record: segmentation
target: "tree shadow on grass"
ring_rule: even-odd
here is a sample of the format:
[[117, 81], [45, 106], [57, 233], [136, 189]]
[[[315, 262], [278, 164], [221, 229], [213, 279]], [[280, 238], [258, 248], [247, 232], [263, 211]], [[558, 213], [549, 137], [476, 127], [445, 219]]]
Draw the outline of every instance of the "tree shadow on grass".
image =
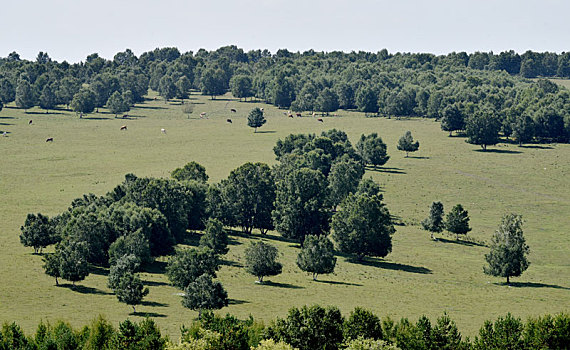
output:
[[156, 110], [167, 109], [166, 107], [156, 106], [151, 106], [137, 105], [133, 108], [135, 109], [139, 109], [137, 108], [144, 109], [149, 109]]
[[92, 274], [103, 276], [108, 276], [109, 272], [109, 270], [103, 267], [95, 266], [90, 266], [89, 269], [89, 273]]
[[430, 159], [430, 157], [424, 156], [409, 156], [406, 158], [421, 159]]
[[492, 283], [495, 285], [501, 286], [505, 286], [519, 288], [550, 288], [557, 289], [570, 290], [570, 288], [561, 286], [559, 285], [549, 284], [530, 282], [510, 282], [512, 283], [508, 284], [505, 282], [501, 282], [499, 283]]
[[459, 244], [459, 245], [470, 246], [486, 247], [486, 245], [481, 243], [475, 242], [466, 241], [460, 240], [450, 240], [443, 238], [437, 238], [437, 241], [444, 243]]
[[135, 313], [130, 313], [129, 315], [142, 317], [147, 318], [163, 318], [167, 317], [166, 315], [158, 313], [150, 312], [133, 312]]
[[84, 117], [79, 119], [92, 120], [108, 120], [112, 118], [106, 117]]
[[474, 152], [485, 153], [489, 153], [508, 154], [520, 154], [524, 152], [511, 150], [495, 149], [489, 149], [485, 150], [481, 149], [475, 149]]
[[400, 168], [380, 167], [366, 166], [365, 170], [369, 171], [382, 173], [401, 174], [407, 174]]
[[66, 288], [78, 293], [85, 294], [106, 295], [112, 295], [112, 293], [106, 292], [97, 288], [85, 286], [83, 285], [75, 285], [69, 284], [65, 283], [67, 284], [60, 284], [59, 286], [63, 288]]
[[554, 148], [550, 146], [532, 145], [522, 145], [524, 146], [519, 146], [520, 148], [537, 149], [546, 149], [544, 150], [554, 149]]
[[334, 285], [338, 285], [355, 286], [362, 286], [362, 284], [348, 282], [334, 281], [317, 280], [319, 279], [313, 281], [321, 284], [322, 283]]
[[391, 270], [401, 271], [413, 273], [426, 274], [430, 274], [433, 272], [428, 268], [420, 266], [416, 266], [391, 262], [386, 261], [373, 258], [366, 258], [359, 260], [353, 257], [346, 259], [352, 263], [368, 266]]
[[57, 112], [45, 112], [31, 111], [26, 113], [26, 114], [35, 115], [63, 115], [63, 113]]
[[229, 299], [228, 302], [229, 305], [238, 305], [250, 303], [249, 301], [236, 299]]
[[268, 133], [276, 133], [276, 131], [272, 130], [261, 130], [263, 131], [259, 131], [255, 132], [259, 134], [260, 132], [261, 134]]
[[0, 122], [0, 125], [5, 126], [11, 126], [15, 124], [11, 123], [6, 123]]
[[235, 267], [243, 267], [243, 265], [239, 263], [230, 260], [224, 259], [220, 259], [221, 263], [221, 265]]
[[0, 119], [16, 119], [15, 117], [9, 116], [0, 116]]
[[154, 307], [167, 307], [170, 305], [166, 303], [162, 303], [153, 301], [149, 301], [143, 300], [142, 302], [141, 300], [141, 305], [145, 306]]
[[277, 234], [265, 233], [267, 234], [255, 233], [247, 234], [242, 232], [241, 230], [230, 229], [226, 231], [228, 232], [228, 234], [239, 237], [251, 239], [253, 238], [256, 239], [264, 239], [278, 241], [288, 243], [294, 243], [298, 244], [297, 240], [287, 238]]
[[267, 281], [263, 281], [260, 285], [267, 286], [282, 288], [293, 289], [304, 289], [304, 287], [291, 284], [287, 283], [271, 282], [273, 281], [265, 280]]
[[151, 281], [143, 281], [143, 284], [146, 286], [165, 286], [169, 285], [169, 284], [165, 282]]

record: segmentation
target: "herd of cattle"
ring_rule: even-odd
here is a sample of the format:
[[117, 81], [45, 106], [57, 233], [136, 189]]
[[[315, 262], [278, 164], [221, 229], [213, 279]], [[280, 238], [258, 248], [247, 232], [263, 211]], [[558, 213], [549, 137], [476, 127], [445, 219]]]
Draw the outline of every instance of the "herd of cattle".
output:
[[[302, 117], [302, 113], [298, 113], [298, 112], [294, 114], [290, 111], [282, 113], [290, 118], [298, 117]], [[324, 122], [323, 118], [316, 118], [317, 114], [313, 111], [312, 116], [319, 122]], [[208, 119], [206, 111], [205, 112], [200, 113], [200, 119]], [[122, 125], [120, 128], [121, 131], [127, 131], [127, 125]], [[51, 137], [47, 137], [46, 142], [53, 142], [55, 138]], [[237, 110], [235, 108], [231, 108], [230, 111], [232, 113], [237, 113]], [[165, 128], [161, 128], [161, 133], [165, 134], [167, 133]], [[233, 123], [231, 118], [227, 118], [226, 121], [228, 123]], [[2, 134], [5, 138], [8, 134], [5, 130]], [[123, 115], [123, 120], [129, 117], [128, 115]], [[34, 122], [30, 119], [28, 125], [30, 125]], [[263, 112], [264, 108], [259, 109]]]

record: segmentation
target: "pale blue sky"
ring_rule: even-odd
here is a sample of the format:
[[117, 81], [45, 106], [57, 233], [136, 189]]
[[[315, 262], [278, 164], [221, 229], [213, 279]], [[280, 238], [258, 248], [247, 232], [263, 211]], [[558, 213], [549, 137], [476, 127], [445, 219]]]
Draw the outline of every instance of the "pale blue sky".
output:
[[2, 6], [2, 17], [0, 21], [0, 56], [4, 57], [16, 50], [23, 58], [34, 59], [39, 51], [47, 52], [54, 60], [76, 62], [95, 52], [110, 60], [117, 52], [130, 48], [137, 55], [158, 47], [176, 46], [183, 52], [203, 48], [210, 50], [226, 45], [234, 44], [246, 50], [267, 48], [273, 53], [281, 47], [293, 51], [304, 51], [311, 48], [320, 51], [343, 51], [360, 50], [376, 52], [386, 47], [390, 52], [428, 52], [440, 54], [456, 51], [492, 51], [497, 52], [512, 49], [522, 54], [525, 50], [562, 52], [570, 50], [568, 17], [570, 13], [570, 0], [436, 0], [430, 1], [408, 0], [237, 0], [200, 1], [188, 0], [8, 0]]

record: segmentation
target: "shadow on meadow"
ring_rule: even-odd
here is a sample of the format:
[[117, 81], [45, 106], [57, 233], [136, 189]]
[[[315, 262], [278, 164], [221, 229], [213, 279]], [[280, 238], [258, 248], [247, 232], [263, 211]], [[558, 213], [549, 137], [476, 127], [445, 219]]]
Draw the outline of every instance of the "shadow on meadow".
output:
[[376, 258], [366, 257], [361, 260], [351, 256], [346, 259], [350, 263], [368, 266], [390, 270], [407, 272], [411, 273], [426, 274], [430, 274], [432, 273], [431, 269], [424, 267], [420, 266], [416, 266], [398, 263], [381, 260]]
[[244, 267], [243, 265], [237, 262], [225, 259], [220, 259], [221, 263], [221, 265], [234, 267], [238, 267], [239, 268]]
[[437, 240], [438, 242], [462, 245], [466, 246], [470, 246], [487, 247], [487, 245], [482, 243], [476, 242], [467, 241], [461, 240], [453, 240], [442, 238], [437, 238]]
[[141, 300], [141, 305], [145, 306], [154, 307], [167, 307], [170, 305], [166, 303], [157, 302], [153, 301], [149, 301], [143, 300], [142, 302]]
[[402, 170], [404, 170], [404, 169], [392, 167], [380, 167], [366, 166], [365, 169], [367, 171], [382, 173], [399, 174], [406, 174], [406, 172]]
[[356, 286], [362, 286], [362, 284], [347, 282], [336, 281], [318, 280], [319, 279], [312, 281], [314, 282], [326, 284], [335, 285]]
[[65, 283], [67, 284], [60, 284], [59, 287], [64, 288], [71, 289], [69, 290], [83, 294], [108, 295], [113, 295], [113, 293], [111, 293], [98, 289], [99, 288], [90, 287], [82, 285], [76, 285]]
[[288, 283], [273, 282], [268, 280], [261, 282], [260, 285], [273, 287], [291, 289], [304, 289], [305, 287], [295, 285]]
[[237, 299], [231, 299], [231, 297], [228, 301], [228, 304], [231, 305], [237, 305], [250, 303], [249, 301]]
[[143, 284], [146, 286], [168, 286], [169, 284], [167, 282], [157, 281], [143, 281]]
[[523, 145], [518, 147], [521, 147], [519, 148], [535, 149], [550, 150], [555, 148], [550, 146], [532, 145]]
[[426, 156], [413, 156], [411, 155], [406, 158], [415, 159], [430, 159], [430, 157]]
[[144, 318], [163, 318], [167, 317], [167, 315], [158, 313], [150, 312], [133, 312], [128, 315], [143, 317]]
[[485, 149], [487, 150], [482, 149], [478, 149], [472, 150], [475, 152], [484, 153], [488, 153], [507, 154], [520, 154], [524, 152], [511, 150], [496, 149], [492, 148], [494, 149]]
[[505, 282], [500, 282], [498, 283], [492, 283], [495, 285], [501, 286], [505, 286], [517, 288], [549, 288], [566, 290], [570, 290], [570, 288], [561, 286], [559, 285], [540, 283], [530, 282], [510, 282], [510, 285]]

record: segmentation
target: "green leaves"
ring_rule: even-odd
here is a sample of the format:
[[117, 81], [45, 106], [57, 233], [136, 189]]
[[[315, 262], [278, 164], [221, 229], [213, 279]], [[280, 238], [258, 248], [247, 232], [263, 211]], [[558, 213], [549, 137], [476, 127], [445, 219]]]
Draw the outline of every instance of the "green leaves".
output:
[[257, 277], [259, 282], [263, 282], [263, 277], [268, 276], [272, 276], [280, 274], [282, 271], [282, 264], [276, 261], [278, 252], [277, 248], [262, 241], [253, 242], [245, 249], [246, 271]]

